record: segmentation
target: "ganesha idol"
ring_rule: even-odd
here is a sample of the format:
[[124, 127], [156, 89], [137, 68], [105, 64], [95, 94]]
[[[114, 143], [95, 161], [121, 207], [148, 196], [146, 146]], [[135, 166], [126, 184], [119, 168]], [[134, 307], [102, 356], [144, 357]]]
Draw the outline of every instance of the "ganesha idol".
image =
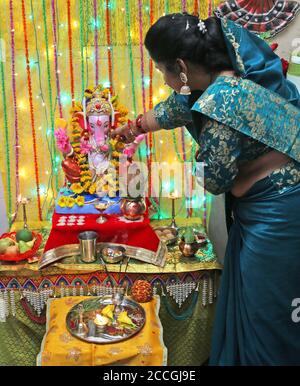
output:
[[[110, 135], [113, 130], [118, 126], [127, 122], [127, 118], [128, 110], [118, 102], [118, 97], [111, 97], [109, 90], [103, 88], [101, 85], [95, 88], [86, 90], [82, 105], [76, 102], [71, 110], [70, 131], [70, 137], [67, 132], [67, 122], [61, 119], [57, 120], [55, 135], [56, 136], [57, 146], [63, 154], [62, 168], [66, 177], [67, 187], [71, 193], [69, 198], [64, 197], [60, 197], [59, 202], [61, 207], [71, 207], [71, 205], [84, 205], [84, 198], [79, 200], [78, 196], [86, 197], [93, 195], [104, 195], [115, 196], [118, 190], [118, 178], [115, 179], [119, 169], [119, 160], [121, 155], [126, 155], [129, 161], [131, 161], [139, 143], [143, 140], [144, 136], [139, 136], [133, 144], [127, 145], [119, 139], [112, 139]], [[73, 201], [75, 196], [78, 201]], [[112, 178], [117, 181], [113, 183]], [[112, 174], [112, 167], [115, 169]]]

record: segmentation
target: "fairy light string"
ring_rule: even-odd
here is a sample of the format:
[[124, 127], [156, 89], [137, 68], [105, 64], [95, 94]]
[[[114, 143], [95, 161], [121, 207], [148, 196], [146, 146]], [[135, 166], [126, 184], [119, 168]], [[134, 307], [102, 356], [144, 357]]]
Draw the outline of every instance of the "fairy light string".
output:
[[[131, 32], [131, 22], [129, 6], [129, 0], [125, 0], [125, 7], [126, 19], [127, 31], [128, 49], [129, 53], [130, 73], [131, 87], [131, 91], [133, 102], [133, 107], [134, 113], [136, 116], [137, 112], [137, 103], [136, 99], [135, 80], [134, 64], [133, 55], [132, 41]], [[138, 148], [138, 154], [139, 162], [141, 162], [142, 158], [140, 146]]]
[[109, 86], [111, 94], [113, 93], [113, 85], [112, 66], [112, 61], [111, 42], [110, 22], [110, 1], [108, 0], [106, 0], [106, 38], [107, 44], [108, 64], [108, 71], [110, 87]]
[[34, 166], [35, 172], [36, 190], [37, 194], [38, 214], [39, 220], [42, 221], [42, 214], [40, 194], [39, 168], [37, 158], [37, 147], [36, 138], [35, 123], [32, 93], [31, 74], [29, 62], [29, 55], [28, 44], [27, 29], [26, 18], [25, 1], [23, 0], [21, 1], [22, 7], [22, 15], [23, 29], [24, 37], [25, 51], [26, 61], [27, 79], [29, 98], [30, 110], [30, 114], [32, 133], [32, 142], [33, 148]]
[[8, 125], [7, 110], [7, 104], [5, 86], [4, 62], [3, 54], [4, 48], [2, 44], [2, 33], [0, 28], [0, 47], [1, 51], [0, 56], [0, 67], [1, 79], [2, 99], [3, 113], [4, 123], [5, 139], [6, 173], [7, 180], [8, 198], [8, 210], [10, 215], [12, 212], [12, 203], [11, 180], [11, 169], [10, 158], [9, 135]]
[[75, 96], [74, 95], [74, 77], [73, 64], [72, 45], [72, 36], [71, 17], [71, 1], [69, 0], [67, 0], [67, 9], [68, 29], [68, 40], [69, 54], [69, 58], [70, 78], [71, 93], [72, 101], [72, 107], [74, 107]]
[[94, 18], [95, 27], [94, 30], [94, 37], [95, 55], [95, 84], [98, 85], [99, 81], [99, 55], [98, 36], [98, 30], [97, 11], [97, 0], [93, 0]]
[[[142, 104], [143, 112], [145, 115], [146, 111], [146, 102], [145, 81], [145, 64], [144, 60], [143, 41], [143, 23], [142, 4], [142, 0], [138, 0], [138, 7], [139, 29], [139, 36], [140, 58], [141, 77], [142, 89]], [[149, 158], [151, 150], [152, 149], [149, 149], [148, 139], [148, 135], [145, 136], [146, 148], [146, 156], [148, 168], [149, 171]], [[150, 181], [149, 179], [149, 185], [148, 185], [150, 192]]]
[[80, 22], [80, 47], [81, 67], [81, 90], [82, 88], [81, 99], [82, 99], [84, 95], [85, 85], [85, 81], [84, 64], [85, 66], [84, 59], [84, 24], [83, 5], [83, 0], [80, 0], [79, 4]]
[[55, 0], [51, 0], [51, 7], [52, 21], [53, 41], [54, 58], [55, 74], [55, 78], [57, 95], [57, 99], [59, 111], [59, 115], [61, 119], [63, 116], [62, 106], [61, 99], [61, 94], [60, 85], [59, 72], [60, 74], [58, 63], [58, 55], [57, 51], [58, 47], [57, 34], [57, 24]]
[[[50, 120], [51, 126], [51, 138], [50, 145], [52, 154], [53, 152], [52, 163], [52, 168], [55, 169], [56, 165], [56, 161], [57, 153], [55, 143], [55, 139], [54, 132], [55, 128], [54, 119], [53, 100], [52, 96], [51, 75], [50, 66], [49, 51], [48, 30], [47, 25], [47, 21], [46, 4], [45, 0], [42, 0], [43, 17], [44, 27], [44, 34], [46, 53], [47, 80], [49, 99]], [[59, 189], [59, 184], [58, 173], [54, 173], [55, 177], [55, 183], [56, 191], [60, 190]]]
[[10, 0], [9, 4], [10, 12], [10, 21], [11, 53], [11, 62], [12, 84], [13, 103], [14, 119], [14, 126], [15, 148], [15, 179], [16, 183], [15, 198], [15, 202], [18, 202], [18, 198], [20, 193], [20, 187], [19, 164], [19, 156], [20, 152], [19, 137], [18, 111], [17, 106], [16, 80], [15, 55], [15, 30], [14, 23], [13, 4], [13, 0]]
[[[50, 143], [52, 138], [50, 135], [50, 142], [49, 137], [47, 133], [49, 125], [49, 122], [47, 109], [44, 96], [42, 82], [42, 72], [40, 62], [40, 55], [38, 47], [39, 47], [38, 42], [38, 34], [36, 26], [35, 15], [35, 9], [33, 5], [34, 0], [30, 0], [31, 14], [31, 19], [34, 32], [35, 45], [36, 55], [37, 60], [36, 63], [38, 71], [37, 73], [38, 75], [39, 95], [37, 96], [42, 99], [42, 104], [45, 116], [45, 120], [46, 126], [45, 135], [47, 146], [48, 153], [50, 157], [51, 170], [49, 174], [47, 188], [43, 198], [45, 198], [42, 207], [42, 213], [44, 213], [45, 206], [47, 207], [46, 214], [47, 219], [48, 212], [53, 202], [54, 198], [54, 193], [53, 178], [55, 171], [53, 168], [54, 162], [52, 148], [54, 143]], [[47, 201], [49, 194], [50, 189], [52, 193], [50, 202]], [[46, 151], [43, 153], [46, 154]]]
[[166, 0], [165, 3], [165, 14], [169, 14], [169, 0]]

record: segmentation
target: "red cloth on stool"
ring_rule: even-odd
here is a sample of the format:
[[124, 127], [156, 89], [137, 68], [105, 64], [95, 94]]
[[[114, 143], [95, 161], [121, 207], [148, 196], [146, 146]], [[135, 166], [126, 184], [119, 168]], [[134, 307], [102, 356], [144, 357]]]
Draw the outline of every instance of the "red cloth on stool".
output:
[[[80, 232], [90, 230], [98, 232], [99, 236], [98, 242], [110, 242], [123, 244], [143, 248], [156, 252], [159, 245], [159, 240], [157, 236], [150, 225], [149, 217], [145, 214], [143, 221], [132, 221], [130, 222], [120, 221], [124, 218], [114, 215], [105, 215], [109, 220], [103, 224], [99, 224], [95, 221], [99, 216], [98, 214], [74, 215], [63, 215], [54, 213], [52, 220], [52, 229], [44, 249], [44, 252], [63, 245], [79, 243], [78, 236]], [[85, 218], [85, 223], [82, 225], [77, 225], [77, 220], [74, 225], [68, 225], [70, 217], [74, 216], [78, 219], [80, 215]], [[60, 217], [66, 217], [66, 225], [58, 226]]]

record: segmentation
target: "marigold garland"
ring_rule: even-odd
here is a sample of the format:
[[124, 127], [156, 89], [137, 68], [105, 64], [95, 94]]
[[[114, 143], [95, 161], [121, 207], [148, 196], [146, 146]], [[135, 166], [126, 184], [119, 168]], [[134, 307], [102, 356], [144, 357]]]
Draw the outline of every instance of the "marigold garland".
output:
[[32, 133], [32, 138], [33, 150], [34, 162], [35, 174], [36, 186], [37, 196], [38, 208], [39, 220], [42, 221], [42, 214], [40, 194], [39, 171], [37, 157], [36, 135], [35, 128], [35, 124], [32, 93], [31, 76], [29, 57], [28, 42], [27, 32], [26, 17], [25, 4], [24, 0], [22, 0], [22, 13], [23, 29], [24, 35], [25, 51], [26, 61], [27, 79], [29, 98], [30, 110], [30, 114]]
[[[81, 153], [80, 146], [80, 141], [83, 129], [81, 127], [78, 121], [77, 113], [84, 111], [81, 103], [75, 102], [70, 111], [71, 115], [70, 121], [71, 133], [71, 145], [77, 162], [81, 170], [80, 177], [80, 182], [75, 183], [70, 186], [71, 191], [76, 194], [80, 194], [84, 193], [95, 194], [97, 190], [101, 190], [111, 194], [109, 195], [115, 194], [118, 189], [118, 184], [117, 182], [114, 190], [112, 187], [112, 175], [115, 170], [108, 170], [106, 175], [103, 176], [101, 181], [96, 183], [92, 181], [92, 174], [89, 169], [88, 156]], [[109, 139], [110, 155], [110, 162], [112, 167], [119, 168], [119, 159], [126, 144], [115, 139]], [[114, 109], [118, 114], [118, 123], [121, 124], [128, 120], [128, 109], [119, 103], [117, 96], [113, 96], [111, 100]], [[96, 91], [100, 91], [103, 98], [108, 98], [110, 94], [110, 89], [106, 88], [103, 88], [103, 84], [96, 87], [89, 87], [85, 90], [84, 95], [87, 98], [91, 98]]]

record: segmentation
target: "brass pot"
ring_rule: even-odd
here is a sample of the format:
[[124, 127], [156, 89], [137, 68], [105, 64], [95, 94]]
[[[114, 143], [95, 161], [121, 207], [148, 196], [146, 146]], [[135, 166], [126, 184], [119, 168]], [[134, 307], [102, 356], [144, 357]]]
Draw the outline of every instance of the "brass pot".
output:
[[136, 197], [138, 198], [122, 198], [121, 200], [121, 204], [120, 206], [121, 212], [125, 218], [129, 220], [134, 221], [141, 219], [146, 210], [146, 204], [144, 198], [140, 197]]
[[190, 243], [188, 243], [183, 240], [182, 239], [179, 243], [179, 248], [184, 257], [193, 257], [199, 249], [200, 248], [200, 244], [196, 242]]

